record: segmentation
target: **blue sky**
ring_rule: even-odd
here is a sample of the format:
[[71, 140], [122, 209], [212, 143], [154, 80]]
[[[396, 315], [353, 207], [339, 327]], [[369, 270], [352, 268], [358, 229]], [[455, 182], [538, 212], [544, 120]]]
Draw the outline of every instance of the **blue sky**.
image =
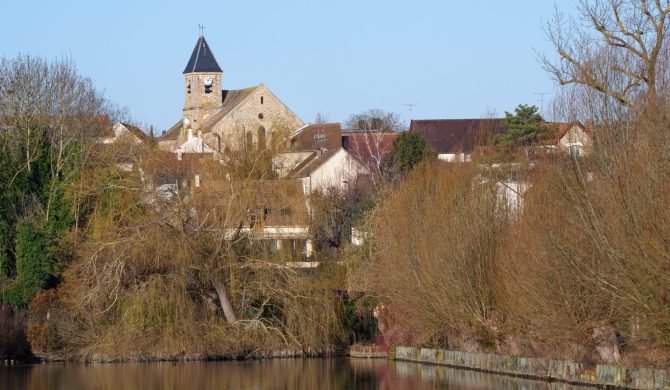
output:
[[[542, 31], [542, 22], [551, 18], [554, 8], [553, 0], [481, 0], [477, 1], [429, 0], [233, 1], [131, 1], [5, 0], [0, 28], [0, 55], [11, 58], [22, 52], [49, 58], [70, 55], [81, 73], [92, 78], [113, 102], [129, 108], [135, 119], [161, 130], [169, 127], [180, 118], [183, 104], [182, 73], [198, 37], [198, 23], [206, 26], [205, 35], [224, 73], [224, 89], [234, 89], [264, 83], [305, 121], [312, 121], [318, 112], [325, 114], [333, 121], [343, 121], [349, 114], [375, 107], [400, 113], [405, 120], [415, 119], [480, 117], [492, 109], [501, 115], [521, 103], [540, 104], [540, 93], [555, 91], [553, 83], [537, 62], [537, 52], [552, 53]], [[574, 7], [574, 0], [560, 0], [559, 8], [569, 10]], [[406, 104], [415, 104], [411, 112]]]

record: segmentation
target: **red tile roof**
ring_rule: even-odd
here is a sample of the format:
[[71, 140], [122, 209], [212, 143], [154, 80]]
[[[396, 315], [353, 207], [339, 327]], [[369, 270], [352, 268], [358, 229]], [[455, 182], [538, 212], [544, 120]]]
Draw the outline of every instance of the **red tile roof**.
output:
[[571, 129], [576, 126], [581, 129], [589, 135], [593, 134], [592, 133], [592, 129], [586, 126], [578, 121], [567, 123], [547, 123], [554, 126], [558, 125], [558, 129], [553, 140], [554, 143], [558, 143], [567, 133]]
[[316, 150], [322, 148], [330, 150], [333, 149], [338, 149], [342, 146], [341, 133], [341, 127], [340, 123], [325, 123], [323, 124], [312, 124], [303, 128], [293, 136], [291, 137], [289, 149], [294, 151], [301, 150]]
[[411, 120], [409, 131], [421, 134], [424, 138], [429, 147], [439, 154], [444, 154], [468, 152], [472, 152], [475, 146], [487, 144], [491, 136], [497, 134], [506, 132], [501, 126], [502, 119], [497, 118], [495, 119], [451, 119], [429, 120]]

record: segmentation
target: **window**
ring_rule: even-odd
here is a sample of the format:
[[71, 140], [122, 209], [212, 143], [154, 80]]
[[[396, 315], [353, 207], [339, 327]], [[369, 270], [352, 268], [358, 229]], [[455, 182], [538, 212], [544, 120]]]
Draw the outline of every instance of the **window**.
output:
[[258, 115], [258, 119], [261, 120], [265, 119], [264, 118], [264, 117], [263, 113], [259, 113]]
[[574, 145], [570, 145], [570, 154], [573, 158], [577, 158], [580, 157], [580, 145], [576, 145], [572, 144]]
[[326, 140], [327, 138], [327, 136], [323, 134], [317, 134], [316, 136], [315, 134], [313, 138], [315, 142], [321, 142]]
[[191, 84], [190, 81], [187, 85], [187, 94], [191, 94]]
[[264, 98], [262, 95], [260, 98], [260, 104], [262, 105], [264, 102]]
[[245, 146], [247, 151], [251, 151], [253, 146], [253, 135], [250, 131], [246, 133], [246, 142]]
[[258, 146], [259, 150], [261, 150], [265, 149], [266, 145], [266, 129], [262, 126], [260, 126], [258, 130]]

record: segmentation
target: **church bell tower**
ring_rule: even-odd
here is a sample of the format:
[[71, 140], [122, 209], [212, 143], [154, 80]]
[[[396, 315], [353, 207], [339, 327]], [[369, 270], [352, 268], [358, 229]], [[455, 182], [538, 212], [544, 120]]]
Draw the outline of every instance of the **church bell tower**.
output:
[[222, 78], [223, 72], [219, 66], [203, 35], [201, 35], [198, 40], [187, 65], [184, 71], [185, 91], [185, 102], [183, 110], [184, 130], [192, 130], [196, 133], [208, 119], [222, 108]]

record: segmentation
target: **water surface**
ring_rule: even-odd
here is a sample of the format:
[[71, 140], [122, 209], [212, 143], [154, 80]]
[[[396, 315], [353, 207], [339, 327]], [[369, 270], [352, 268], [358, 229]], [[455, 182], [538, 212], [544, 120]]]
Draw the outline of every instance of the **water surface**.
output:
[[579, 387], [555, 383], [548, 383], [416, 363], [353, 359], [284, 359], [245, 361], [135, 363], [113, 364], [45, 364], [18, 366], [0, 366], [0, 389], [37, 389], [41, 390], [72, 389], [128, 390], [137, 389], [250, 389], [258, 390], [273, 389], [409, 389], [503, 389], [518, 390], [583, 389]]

